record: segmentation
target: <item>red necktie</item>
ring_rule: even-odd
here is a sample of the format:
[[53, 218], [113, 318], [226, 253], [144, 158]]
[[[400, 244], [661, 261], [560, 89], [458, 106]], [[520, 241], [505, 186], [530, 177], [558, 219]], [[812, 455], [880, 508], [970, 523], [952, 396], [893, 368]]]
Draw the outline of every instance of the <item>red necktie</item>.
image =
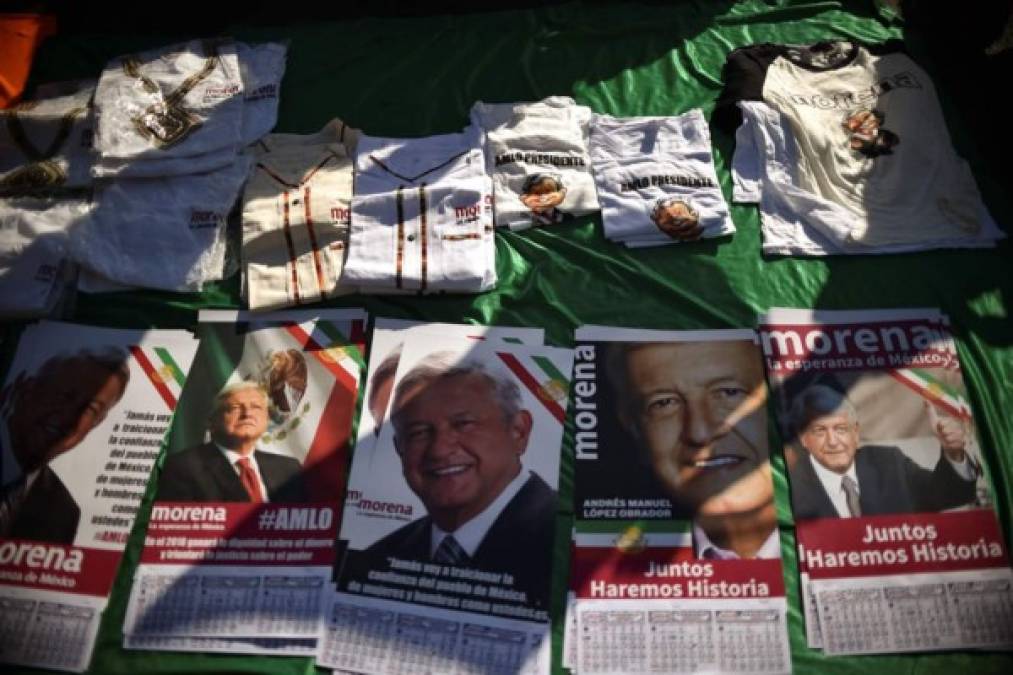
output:
[[264, 503], [264, 497], [256, 473], [250, 463], [249, 457], [242, 457], [235, 463], [239, 468], [239, 473], [240, 479], [251, 501], [255, 503]]

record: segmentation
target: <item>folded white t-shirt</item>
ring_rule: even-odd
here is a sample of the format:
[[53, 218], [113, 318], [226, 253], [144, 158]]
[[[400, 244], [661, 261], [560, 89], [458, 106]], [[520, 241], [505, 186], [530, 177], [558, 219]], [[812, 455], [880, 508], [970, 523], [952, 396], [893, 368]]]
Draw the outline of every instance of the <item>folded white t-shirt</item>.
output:
[[72, 257], [83, 266], [116, 283], [166, 290], [198, 291], [205, 282], [221, 279], [224, 263], [226, 221], [249, 171], [249, 158], [241, 154], [231, 166], [209, 173], [161, 178], [124, 178], [111, 181], [96, 189], [94, 216], [81, 227], [75, 228], [69, 244]]
[[605, 233], [608, 238], [636, 247], [677, 243], [732, 234], [735, 229], [717, 179], [712, 157], [708, 123], [698, 108], [678, 116], [619, 118], [594, 114], [591, 121], [590, 152], [594, 168]]
[[287, 45], [280, 43], [269, 43], [249, 44], [237, 42], [238, 56], [244, 92], [244, 101], [242, 112], [241, 143], [245, 146], [255, 142], [274, 128], [277, 118], [281, 84], [285, 72]]
[[224, 145], [197, 155], [178, 156], [174, 155], [119, 158], [101, 155], [92, 172], [97, 177], [156, 177], [208, 172], [231, 164], [239, 148], [253, 143], [273, 128], [276, 122], [280, 87], [285, 68], [286, 46], [279, 43], [246, 44], [235, 43], [242, 82], [241, 132], [236, 143]]
[[587, 146], [590, 109], [576, 104], [568, 97], [557, 96], [530, 103], [474, 104], [471, 111], [472, 122], [484, 129], [486, 168], [494, 183], [496, 226], [519, 230], [534, 226], [553, 224], [597, 211], [599, 207]]
[[68, 281], [72, 281], [74, 267], [69, 259], [67, 250], [70, 237], [91, 218], [94, 203], [86, 198], [16, 197], [0, 199], [0, 316], [8, 318], [31, 318], [51, 316], [68, 289]]
[[191, 157], [226, 148], [238, 148], [241, 142], [244, 91], [235, 42], [228, 40], [195, 41], [117, 58], [107, 64], [100, 77], [95, 94], [97, 125], [95, 147], [103, 159], [153, 159]]

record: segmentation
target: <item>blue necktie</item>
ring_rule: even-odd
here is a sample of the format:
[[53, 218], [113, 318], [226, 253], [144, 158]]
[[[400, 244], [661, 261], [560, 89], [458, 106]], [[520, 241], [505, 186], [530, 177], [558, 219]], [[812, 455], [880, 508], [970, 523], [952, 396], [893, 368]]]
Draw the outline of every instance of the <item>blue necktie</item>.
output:
[[452, 535], [447, 535], [441, 542], [433, 554], [433, 561], [444, 564], [459, 565], [466, 564], [469, 560], [469, 556]]

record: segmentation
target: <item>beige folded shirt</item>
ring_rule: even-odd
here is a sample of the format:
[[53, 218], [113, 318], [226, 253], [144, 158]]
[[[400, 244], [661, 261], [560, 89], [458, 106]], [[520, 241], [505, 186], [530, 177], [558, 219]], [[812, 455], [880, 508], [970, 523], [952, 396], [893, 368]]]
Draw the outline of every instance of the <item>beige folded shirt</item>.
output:
[[334, 120], [314, 135], [273, 134], [265, 137], [254, 148], [255, 162], [243, 196], [243, 258], [246, 272], [245, 293], [251, 310], [265, 310], [304, 304], [352, 292], [356, 288], [339, 284], [347, 248], [352, 190], [352, 161], [343, 142], [355, 136], [340, 120]]

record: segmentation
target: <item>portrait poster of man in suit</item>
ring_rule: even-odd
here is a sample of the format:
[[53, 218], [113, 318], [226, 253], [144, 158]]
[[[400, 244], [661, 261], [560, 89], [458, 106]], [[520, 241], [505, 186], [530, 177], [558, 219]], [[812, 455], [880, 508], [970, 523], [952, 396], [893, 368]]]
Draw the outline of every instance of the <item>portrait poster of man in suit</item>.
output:
[[[346, 480], [348, 452], [362, 366], [361, 344], [367, 315], [359, 309], [314, 309], [254, 314], [241, 311], [212, 311], [200, 313], [198, 331], [200, 344], [169, 435], [140, 562], [137, 566], [123, 623], [125, 635], [155, 635], [266, 638], [282, 633], [297, 638], [312, 637], [317, 629], [313, 621], [331, 575]], [[176, 589], [210, 586], [222, 590], [215, 601], [179, 602], [149, 591], [156, 583]], [[222, 579], [223, 564], [232, 570]], [[236, 609], [241, 593], [243, 610]]]
[[306, 502], [301, 463], [291, 457], [259, 449], [258, 444], [268, 429], [270, 395], [258, 381], [239, 380], [224, 387], [215, 398], [208, 419], [209, 441], [171, 455], [166, 461], [160, 477], [158, 496], [159, 501], [236, 502]]
[[[187, 331], [117, 329], [43, 320], [24, 329], [0, 393], [0, 540], [23, 540], [85, 549], [122, 550], [148, 481], [198, 344]], [[115, 573], [115, 565], [106, 565], [103, 572]], [[91, 570], [91, 581], [102, 576]]]
[[[822, 647], [829, 653], [863, 653], [956, 647], [993, 639], [963, 635], [941, 639], [937, 629], [941, 609], [973, 603], [956, 581], [973, 576], [976, 583], [994, 583], [996, 598], [1010, 588], [1008, 560], [984, 472], [985, 449], [978, 442], [978, 431], [949, 319], [935, 308], [820, 310], [773, 308], [759, 317], [759, 331], [769, 382], [774, 397], [798, 548], [799, 587], [808, 645]], [[911, 588], [932, 589], [934, 606], [911, 612], [900, 598]], [[850, 603], [864, 603], [862, 614], [850, 614]], [[884, 623], [869, 630], [869, 618], [883, 616]]]
[[658, 331], [601, 327], [579, 328], [575, 375], [578, 410], [593, 410], [593, 420], [578, 425], [576, 456], [575, 515], [579, 520], [616, 527], [616, 545], [631, 552], [647, 547], [690, 547], [694, 558], [720, 560], [780, 559], [780, 548], [767, 431], [766, 407], [767, 395], [760, 353], [751, 330], [704, 331]]
[[[371, 461], [369, 476], [362, 476], [353, 466], [352, 475], [362, 477], [362, 485], [350, 484], [349, 494], [369, 493], [369, 498], [348, 509], [340, 538], [349, 540], [349, 553], [344, 564], [343, 586], [405, 561], [432, 564], [450, 576], [452, 567], [479, 570], [501, 578], [512, 599], [547, 617], [557, 502], [556, 488], [566, 387], [554, 378], [569, 370], [567, 350], [501, 344], [476, 344], [474, 340], [457, 340], [458, 349], [444, 347], [455, 338], [426, 334], [405, 343], [373, 457], [355, 461]], [[533, 365], [527, 352], [559, 364], [551, 376]], [[397, 504], [404, 515], [396, 519], [372, 516], [366, 509], [375, 509], [394, 511]]]
[[[374, 322], [369, 349], [369, 362], [364, 384], [363, 412], [359, 419], [356, 452], [370, 453], [383, 424], [392, 391], [394, 379], [404, 342], [413, 335], [433, 333], [467, 338], [474, 341], [487, 340], [512, 342], [526, 344], [542, 344], [544, 330], [535, 328], [520, 328], [440, 323], [424, 323], [400, 319], [377, 317]], [[360, 470], [367, 465], [359, 465]]]
[[75, 541], [82, 509], [52, 465], [54, 459], [75, 451], [121, 400], [130, 380], [127, 352], [114, 346], [73, 350], [49, 357], [32, 373], [21, 373], [4, 391], [2, 423], [3, 465], [0, 493], [0, 537], [71, 544]]
[[328, 335], [349, 335], [349, 328], [344, 322], [323, 317], [302, 323], [266, 319], [262, 321], [217, 320], [217, 314], [202, 315], [201, 342], [192, 377], [184, 394], [161, 472], [156, 500], [163, 502], [205, 502], [275, 504], [338, 500], [345, 471], [342, 453], [347, 442], [358, 380], [358, 366], [341, 338], [333, 348]]
[[787, 403], [788, 445], [786, 451], [793, 510], [796, 520], [948, 511], [977, 505], [980, 464], [976, 457], [970, 417], [931, 402], [886, 373], [841, 374], [809, 379], [806, 384], [797, 384]]

